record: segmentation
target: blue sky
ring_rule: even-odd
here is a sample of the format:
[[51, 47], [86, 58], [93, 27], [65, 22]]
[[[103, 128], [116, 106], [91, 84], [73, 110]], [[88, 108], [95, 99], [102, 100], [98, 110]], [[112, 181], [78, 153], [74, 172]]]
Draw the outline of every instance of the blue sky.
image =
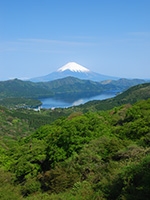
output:
[[0, 80], [6, 80], [12, 78], [30, 78], [48, 74], [56, 70], [69, 62], [75, 62], [96, 72], [107, 75], [130, 78], [150, 78], [150, 0], [0, 0]]

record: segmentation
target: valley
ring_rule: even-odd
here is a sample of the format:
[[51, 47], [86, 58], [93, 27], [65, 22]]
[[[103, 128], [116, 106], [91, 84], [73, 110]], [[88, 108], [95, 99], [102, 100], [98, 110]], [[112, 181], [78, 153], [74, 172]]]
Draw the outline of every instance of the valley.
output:
[[[17, 79], [0, 82], [0, 170], [1, 174], [0, 179], [0, 199], [23, 200], [56, 200], [60, 199], [75, 200], [89, 200], [93, 199], [114, 200], [119, 199], [121, 195], [123, 199], [141, 199], [144, 195], [144, 200], [148, 200], [150, 191], [149, 179], [150, 149], [150, 139], [149, 135], [150, 129], [149, 121], [150, 111], [150, 82], [140, 79], [129, 79], [107, 80], [99, 82], [68, 76], [68, 77], [46, 82], [40, 82], [24, 81]], [[132, 187], [133, 193], [129, 192]], [[136, 185], [133, 183], [136, 178]]]
[[82, 104], [84, 104], [90, 101], [97, 100], [101, 100], [111, 98], [115, 96], [116, 96], [116, 92], [112, 92], [108, 93], [103, 93], [99, 95], [86, 97], [87, 96], [79, 96], [81, 95], [77, 96], [78, 95], [74, 96], [70, 96], [72, 95], [65, 96], [65, 95], [60, 98], [59, 97], [57, 98], [53, 97], [55, 98], [45, 98], [39, 99], [42, 104], [41, 103], [41, 108], [47, 109], [51, 108], [55, 109], [53, 108], [66, 108], [74, 106], [78, 106]]
[[[50, 98], [59, 99], [62, 101], [68, 101], [73, 102], [83, 98], [90, 98], [95, 96], [102, 95], [107, 93], [109, 94], [114, 93], [112, 94], [117, 94], [126, 90], [132, 86], [146, 82], [146, 80], [138, 79], [123, 79], [107, 81], [97, 82], [89, 80], [82, 80], [78, 78], [72, 77], [68, 77], [64, 78], [46, 82], [39, 82], [23, 81], [18, 79], [14, 79], [6, 81], [0, 81], [0, 105], [4, 105], [8, 107], [19, 107], [23, 105], [29, 108], [36, 107], [42, 104], [38, 99]], [[32, 98], [32, 103], [30, 102]]]
[[[150, 190], [149, 179], [150, 175], [149, 171], [150, 159], [150, 139], [149, 135], [150, 129], [149, 121], [150, 113], [150, 83], [144, 83], [132, 87], [113, 98], [99, 101], [99, 100], [88, 102], [82, 105], [67, 108], [43, 109], [38, 112], [24, 108], [10, 109], [0, 106], [0, 170], [1, 174], [0, 179], [0, 199], [22, 200], [36, 200], [40, 199], [49, 200], [68, 199], [66, 200], [92, 199], [117, 200], [121, 195], [123, 199], [149, 199]], [[132, 193], [129, 192], [132, 188]]]

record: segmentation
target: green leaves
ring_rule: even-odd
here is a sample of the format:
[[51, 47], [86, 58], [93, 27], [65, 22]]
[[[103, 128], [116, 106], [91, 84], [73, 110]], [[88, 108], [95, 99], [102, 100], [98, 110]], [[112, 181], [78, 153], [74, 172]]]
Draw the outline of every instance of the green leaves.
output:
[[[9, 189], [8, 193], [14, 199], [19, 199], [23, 198], [30, 199], [36, 199], [40, 198], [47, 199], [66, 199], [70, 200], [87, 199], [106, 199], [110, 200], [123, 199], [148, 199], [150, 184], [149, 186], [150, 173], [149, 175], [150, 157], [150, 100], [139, 102], [133, 105], [124, 105], [108, 111], [90, 112], [84, 114], [80, 112], [73, 113], [67, 117], [60, 118], [52, 123], [48, 123], [51, 116], [56, 111], [43, 111], [40, 113], [35, 113], [32, 111], [17, 111], [7, 110], [0, 108], [1, 137], [0, 146], [0, 167], [2, 186], [3, 190], [1, 189], [2, 194], [1, 198], [5, 199], [4, 194]], [[11, 194], [15, 187], [16, 194]], [[36, 129], [39, 125], [41, 128]]]
[[119, 174], [118, 178], [115, 180], [114, 181], [111, 187], [108, 197], [108, 199], [114, 200], [116, 199], [120, 199], [120, 197], [123, 199], [135, 199], [140, 200], [142, 199], [147, 200], [149, 199], [150, 189], [150, 172], [149, 168], [150, 164], [150, 157], [149, 155], [142, 159], [140, 163], [134, 163], [129, 165], [123, 169], [121, 174]]

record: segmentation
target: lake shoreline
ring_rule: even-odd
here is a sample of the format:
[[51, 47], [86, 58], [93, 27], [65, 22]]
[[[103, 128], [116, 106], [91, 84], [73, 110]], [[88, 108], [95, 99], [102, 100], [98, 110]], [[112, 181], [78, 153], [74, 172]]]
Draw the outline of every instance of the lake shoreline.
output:
[[115, 91], [111, 92], [106, 92], [98, 95], [87, 97], [80, 97], [72, 99], [68, 97], [69, 98], [63, 97], [65, 98], [60, 97], [62, 98], [57, 97], [45, 98], [41, 98], [37, 100], [40, 100], [42, 103], [41, 108], [44, 109], [49, 109], [53, 108], [51, 109], [58, 108], [66, 108], [74, 106], [76, 106], [86, 103], [90, 101], [97, 100], [103, 100], [114, 97], [117, 95], [118, 91]]

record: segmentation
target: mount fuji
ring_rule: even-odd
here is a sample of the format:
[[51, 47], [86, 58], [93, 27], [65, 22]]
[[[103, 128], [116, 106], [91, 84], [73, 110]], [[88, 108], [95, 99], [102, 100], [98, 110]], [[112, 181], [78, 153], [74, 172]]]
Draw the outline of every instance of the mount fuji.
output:
[[46, 82], [58, 79], [64, 78], [70, 76], [81, 79], [86, 80], [98, 81], [98, 82], [106, 80], [118, 80], [119, 78], [100, 74], [95, 72], [90, 71], [89, 69], [78, 64], [74, 62], [70, 62], [60, 68], [56, 71], [44, 76], [32, 78], [31, 77], [30, 81], [35, 82]]

